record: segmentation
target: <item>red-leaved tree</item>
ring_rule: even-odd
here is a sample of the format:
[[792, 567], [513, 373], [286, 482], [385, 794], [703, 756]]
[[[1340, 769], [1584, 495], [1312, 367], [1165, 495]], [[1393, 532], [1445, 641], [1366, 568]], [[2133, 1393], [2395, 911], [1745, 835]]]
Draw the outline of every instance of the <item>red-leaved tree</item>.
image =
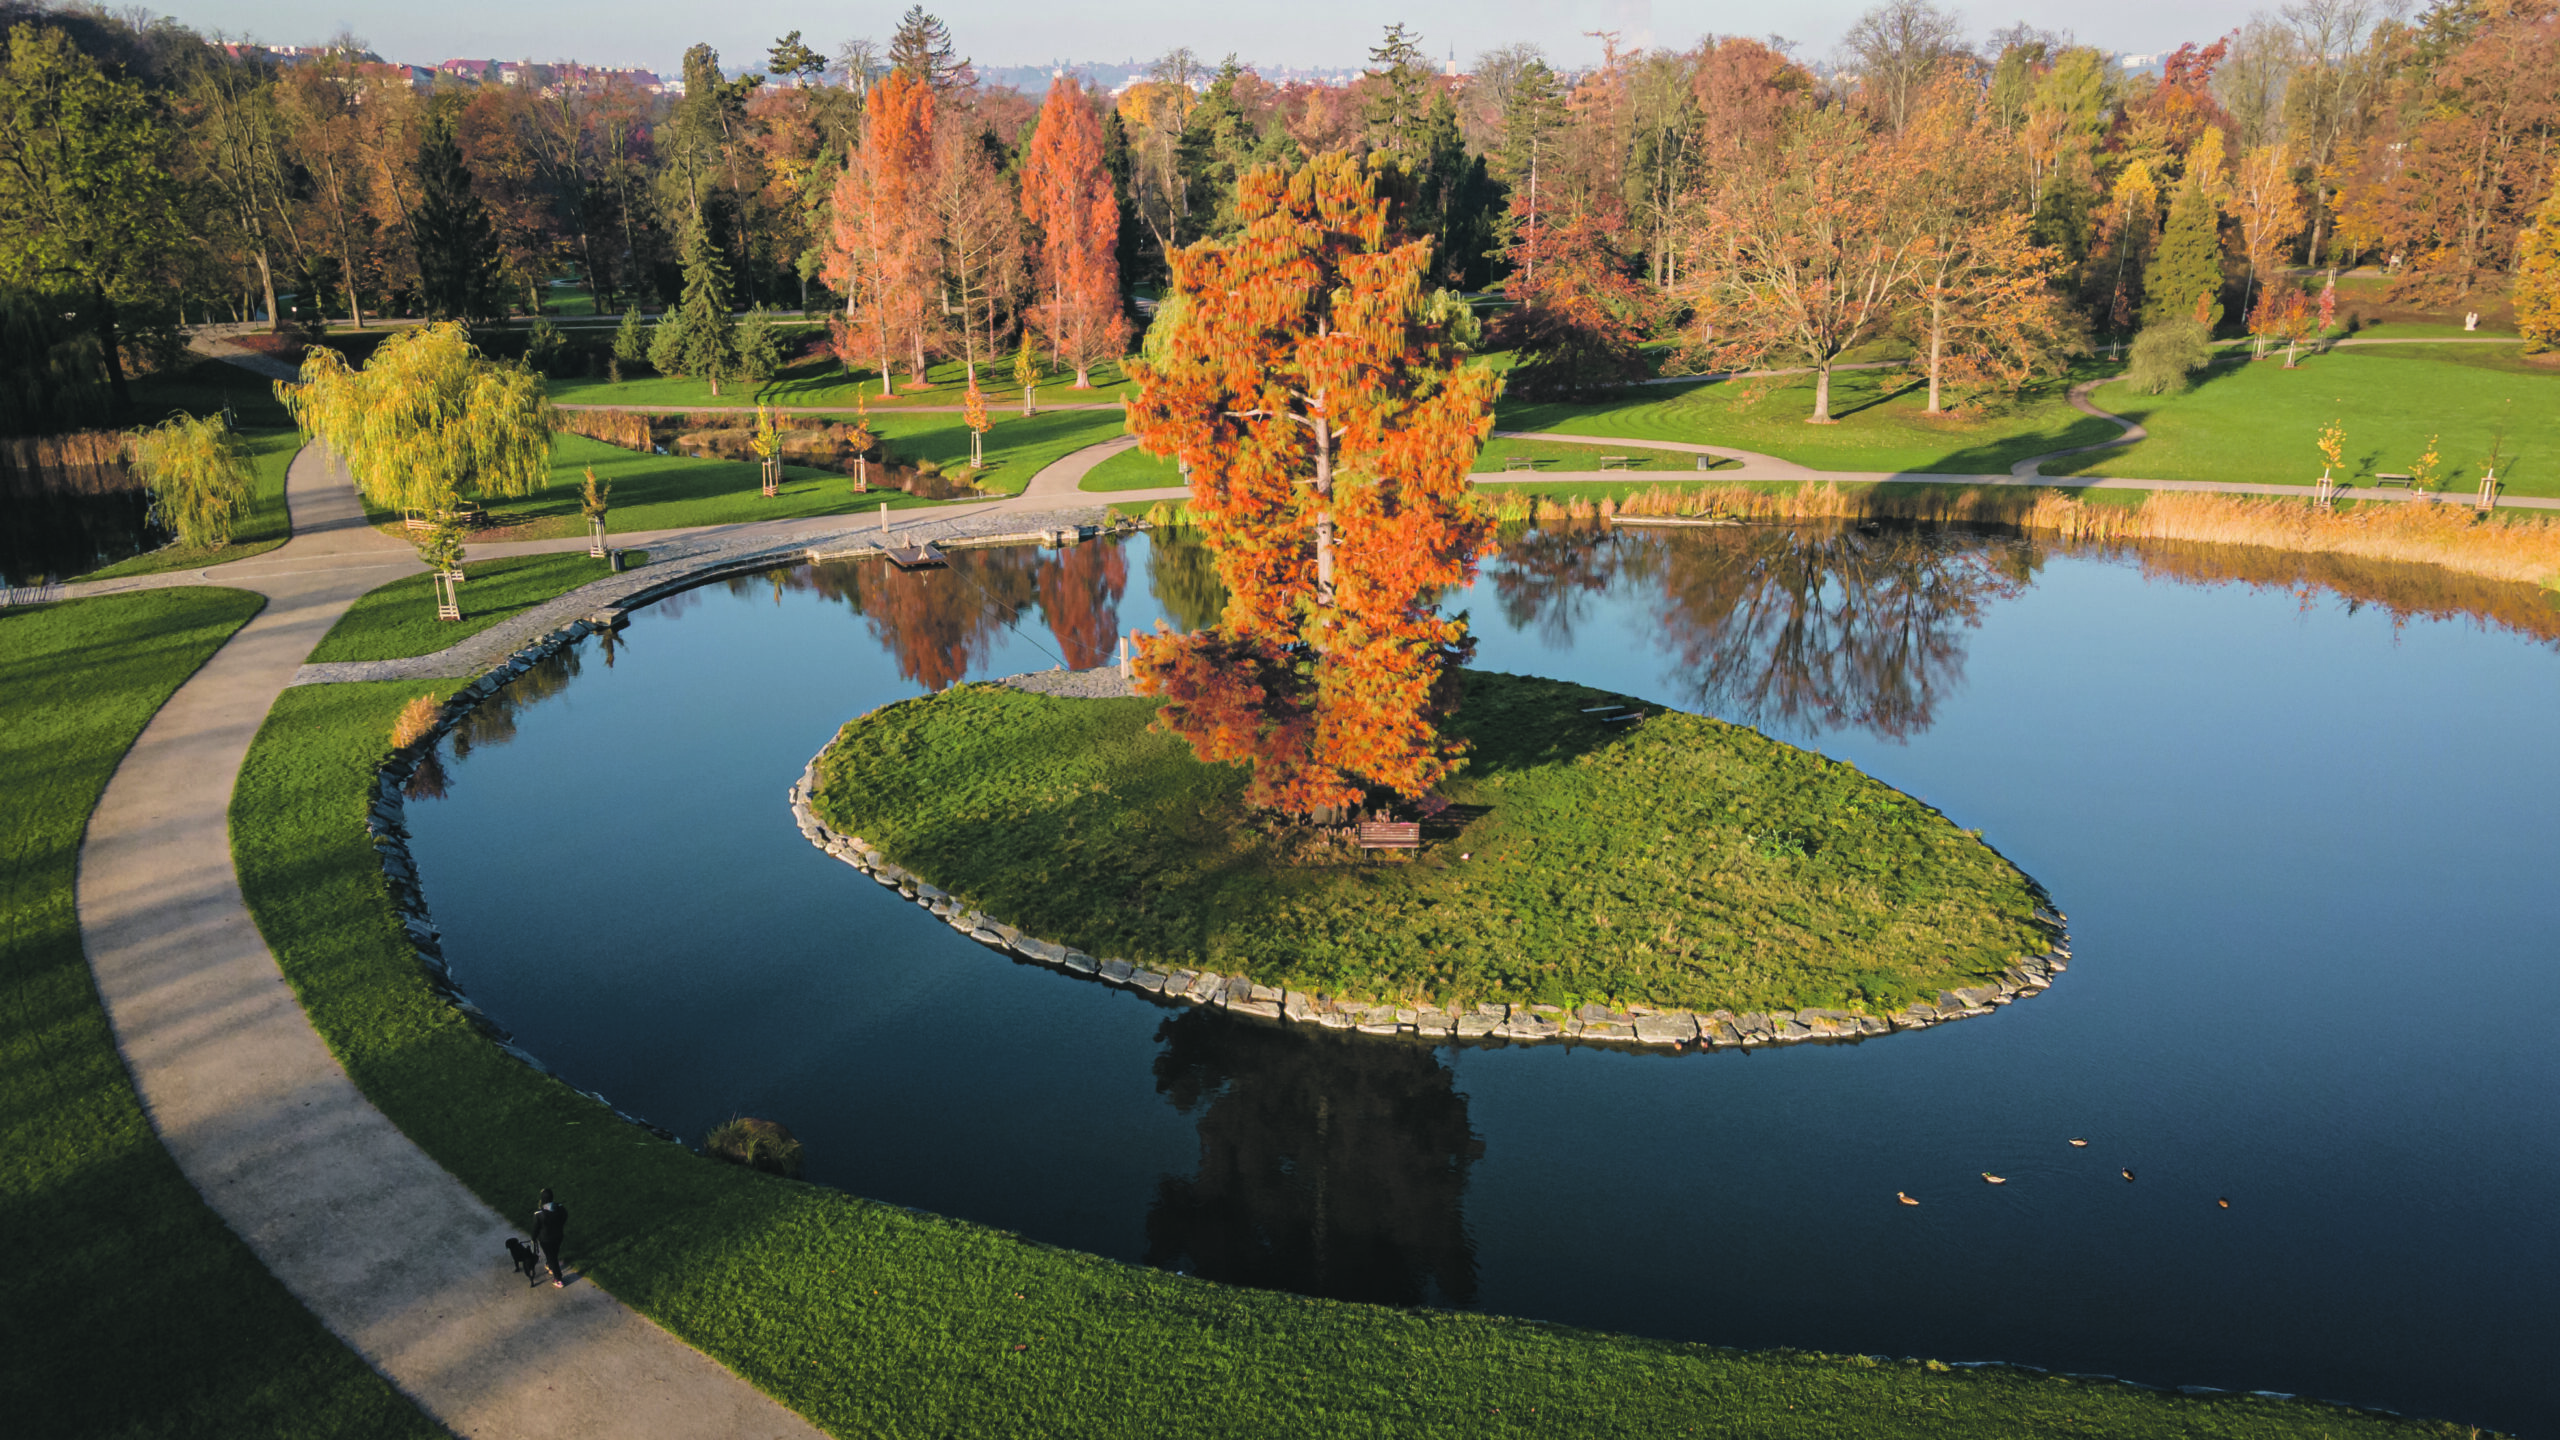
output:
[[1464, 624], [1436, 614], [1436, 592], [1468, 581], [1490, 542], [1491, 524], [1467, 505], [1468, 472], [1489, 430], [1499, 382], [1488, 370], [1465, 365], [1425, 310], [1430, 241], [1388, 246], [1385, 206], [1356, 160], [1330, 153], [1293, 172], [1256, 170], [1239, 182], [1237, 238], [1197, 243], [1170, 256], [1171, 281], [1128, 423], [1149, 450], [1190, 466], [1190, 518], [1211, 548], [1231, 597], [1218, 627], [1184, 636], [1162, 631], [1139, 642], [1139, 688], [1167, 699], [1159, 720], [1207, 761], [1250, 763], [1249, 803], [1303, 817], [1360, 803], [1378, 789], [1418, 797], [1459, 763], [1463, 747], [1442, 726], [1456, 698], [1452, 669], [1471, 649]]
[[929, 87], [898, 71], [873, 88], [868, 99], [863, 143], [836, 184], [821, 278], [848, 298], [846, 313], [831, 324], [831, 337], [839, 358], [847, 365], [880, 368], [884, 395], [889, 393], [889, 372], [899, 358], [909, 359], [915, 384], [923, 384], [927, 349], [941, 326], [937, 289], [937, 228], [929, 182], [933, 166], [934, 96]]
[[1063, 77], [1053, 80], [1022, 167], [1022, 213], [1042, 234], [1032, 318], [1060, 363], [1074, 367], [1076, 389], [1089, 389], [1091, 366], [1123, 355], [1129, 335], [1120, 300], [1117, 258], [1119, 214], [1104, 159], [1101, 122], [1081, 83]]

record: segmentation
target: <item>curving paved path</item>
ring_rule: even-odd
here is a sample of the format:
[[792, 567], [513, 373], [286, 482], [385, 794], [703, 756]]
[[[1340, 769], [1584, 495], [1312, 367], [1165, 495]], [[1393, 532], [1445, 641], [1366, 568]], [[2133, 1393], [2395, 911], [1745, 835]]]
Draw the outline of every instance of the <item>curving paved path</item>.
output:
[[2041, 465], [2048, 460], [2120, 447], [2148, 438], [2147, 429], [2131, 419], [2100, 409], [2088, 398], [2098, 386], [2109, 380], [2091, 380], [2072, 386], [2067, 393], [2067, 401], [2081, 413], [2119, 425], [2122, 432], [2116, 439], [2057, 450], [2023, 459], [2012, 466], [2011, 476], [2022, 479], [2041, 478]]
[[358, 595], [417, 564], [407, 546], [370, 530], [342, 473], [307, 449], [288, 474], [294, 538], [270, 555], [173, 580], [237, 586], [267, 595], [269, 605], [172, 696], [119, 767], [89, 825], [79, 862], [78, 907], [83, 940], [121, 1050], [157, 1132], [188, 1178], [274, 1274], [333, 1331], [455, 1434], [473, 1437], [815, 1437], [809, 1424], [590, 1284], [529, 1290], [503, 1267], [502, 1237], [520, 1232], [429, 1159], [361, 1095], [312, 1027], [244, 907], [232, 863], [227, 813], [237, 772], [255, 732], [312, 647]]

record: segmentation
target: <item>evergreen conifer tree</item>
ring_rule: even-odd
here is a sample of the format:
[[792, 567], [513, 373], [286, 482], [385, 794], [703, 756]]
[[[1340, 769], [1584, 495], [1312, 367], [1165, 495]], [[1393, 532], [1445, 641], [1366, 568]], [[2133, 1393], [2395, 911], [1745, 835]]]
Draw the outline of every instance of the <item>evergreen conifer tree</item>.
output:
[[421, 287], [430, 319], [490, 319], [504, 312], [495, 225], [472, 187], [472, 179], [454, 138], [449, 116], [434, 123], [416, 161], [423, 194], [413, 220]]
[[649, 335], [641, 321], [638, 307], [635, 302], [624, 310], [621, 322], [613, 339], [612, 352], [615, 359], [624, 365], [636, 365], [647, 361], [650, 352]]
[[2140, 320], [2145, 328], [2172, 319], [2193, 318], [2199, 296], [2211, 296], [2206, 315], [2208, 334], [2222, 316], [2223, 269], [2216, 206], [2197, 184], [2185, 183], [2176, 188], [2163, 238], [2143, 276], [2145, 298]]
[[715, 398], [722, 379], [738, 371], [739, 353], [726, 266], [700, 220], [687, 220], [679, 243], [684, 285], [677, 309], [661, 319], [649, 359], [661, 373], [706, 379]]

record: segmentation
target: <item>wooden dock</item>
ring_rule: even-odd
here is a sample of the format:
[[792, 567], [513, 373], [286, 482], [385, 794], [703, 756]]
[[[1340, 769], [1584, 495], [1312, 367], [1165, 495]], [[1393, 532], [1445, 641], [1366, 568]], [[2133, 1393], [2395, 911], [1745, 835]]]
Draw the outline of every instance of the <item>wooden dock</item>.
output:
[[947, 567], [948, 557], [930, 541], [913, 546], [890, 546], [884, 551], [891, 563], [901, 570], [911, 570]]

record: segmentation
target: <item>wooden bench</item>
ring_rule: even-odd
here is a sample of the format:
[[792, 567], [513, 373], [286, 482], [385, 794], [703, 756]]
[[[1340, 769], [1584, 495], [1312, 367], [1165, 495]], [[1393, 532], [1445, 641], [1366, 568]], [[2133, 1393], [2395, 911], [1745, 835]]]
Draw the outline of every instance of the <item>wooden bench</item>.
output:
[[1364, 849], [1387, 849], [1418, 850], [1421, 842], [1419, 822], [1362, 821], [1356, 827], [1357, 844]]
[[1625, 455], [1604, 455], [1598, 457], [1598, 468], [1603, 471], [1614, 469], [1624, 470], [1630, 468], [1633, 457]]
[[2375, 488], [2414, 488], [2414, 476], [2409, 474], [2391, 473], [2377, 473], [2374, 478]]
[[1506, 471], [1533, 471], [1536, 467], [1536, 457], [1525, 455], [1515, 454], [1504, 457], [1504, 467]]

